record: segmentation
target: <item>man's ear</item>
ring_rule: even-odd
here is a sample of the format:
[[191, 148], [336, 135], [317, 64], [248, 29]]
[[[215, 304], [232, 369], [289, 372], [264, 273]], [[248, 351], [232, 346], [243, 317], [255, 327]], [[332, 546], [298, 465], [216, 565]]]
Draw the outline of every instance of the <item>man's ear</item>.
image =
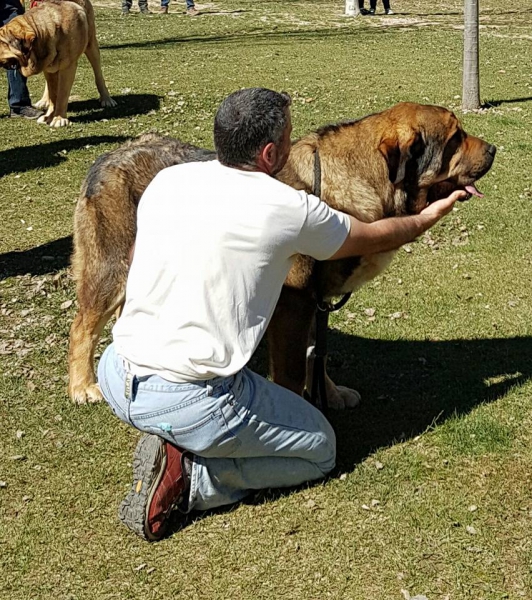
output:
[[274, 169], [277, 163], [278, 153], [278, 148], [272, 141], [264, 146], [257, 157], [257, 164], [268, 173], [271, 173]]
[[277, 158], [277, 148], [276, 146], [272, 141], [265, 146], [264, 151], [264, 155], [268, 162], [272, 162], [270, 163], [274, 165]]
[[384, 138], [381, 142], [378, 149], [384, 157], [388, 165], [390, 181], [394, 184], [398, 184], [405, 179], [406, 170], [406, 166], [409, 159], [419, 156], [422, 152], [423, 141], [420, 133], [414, 133], [407, 141], [401, 141], [396, 138]]

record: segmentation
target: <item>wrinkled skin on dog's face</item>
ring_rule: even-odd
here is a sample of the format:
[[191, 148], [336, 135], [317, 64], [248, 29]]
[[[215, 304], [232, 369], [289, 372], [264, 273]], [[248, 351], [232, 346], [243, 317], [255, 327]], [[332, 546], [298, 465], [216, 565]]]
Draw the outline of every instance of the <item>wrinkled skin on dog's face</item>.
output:
[[496, 152], [495, 146], [491, 145], [476, 137], [469, 135], [460, 126], [448, 142], [444, 154], [443, 169], [442, 174], [446, 174], [446, 179], [430, 187], [427, 199], [428, 203], [447, 196], [454, 191], [464, 189], [468, 194], [466, 200], [474, 195], [480, 197], [484, 195], [477, 189], [476, 184], [490, 169], [493, 163]]
[[7, 69], [13, 69], [28, 66], [29, 57], [36, 38], [35, 33], [22, 19], [16, 18], [0, 29], [0, 67]]
[[[7, 70], [19, 68], [20, 60], [15, 55], [13, 51], [10, 46], [4, 41], [0, 37], [0, 67]], [[1, 29], [0, 34], [1, 36]]]
[[454, 114], [442, 107], [417, 105], [414, 111], [409, 104], [402, 104], [390, 110], [389, 116], [395, 123], [395, 136], [386, 137], [378, 148], [387, 160], [392, 183], [401, 186], [407, 194], [407, 202], [406, 211], [411, 214], [420, 212], [428, 203], [447, 196], [454, 190], [465, 190], [468, 194], [467, 199], [473, 195], [482, 196], [476, 187], [476, 182], [490, 170], [495, 156], [496, 148], [479, 138], [467, 134]]
[[6, 58], [0, 61], [0, 67], [5, 69], [8, 70], [14, 70], [18, 68], [19, 68], [19, 62], [16, 58], [12, 57], [6, 57]]

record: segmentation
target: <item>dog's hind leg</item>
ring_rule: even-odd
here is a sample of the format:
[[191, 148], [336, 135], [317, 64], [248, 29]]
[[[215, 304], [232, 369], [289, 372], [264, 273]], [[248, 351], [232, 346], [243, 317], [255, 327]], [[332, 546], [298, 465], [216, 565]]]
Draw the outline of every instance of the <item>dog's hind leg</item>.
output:
[[[78, 305], [78, 311], [70, 330], [69, 361], [69, 395], [76, 404], [97, 402], [103, 397], [96, 383], [94, 368], [95, 351], [102, 331], [108, 321], [123, 305], [125, 294], [125, 288], [129, 266], [128, 253], [135, 235], [131, 225], [123, 228], [124, 239], [112, 238], [113, 231], [107, 231], [104, 224], [99, 223], [97, 216], [101, 207], [98, 202], [99, 198], [83, 196], [78, 203], [76, 211], [74, 233], [74, 253], [72, 257], [72, 268], [75, 281]], [[101, 193], [113, 193], [107, 186]]]
[[103, 398], [96, 381], [94, 370], [94, 362], [96, 347], [102, 331], [108, 321], [115, 311], [123, 304], [124, 297], [121, 293], [108, 307], [104, 307], [97, 298], [91, 306], [81, 306], [72, 324], [70, 332], [69, 361], [69, 394], [74, 403], [81, 404], [98, 402]]
[[101, 61], [98, 43], [95, 36], [90, 40], [85, 52], [85, 53], [92, 67], [94, 73], [95, 81], [100, 97], [100, 103], [102, 107], [113, 107], [117, 105], [116, 101], [111, 98], [105, 82], [101, 68]]
[[48, 85], [49, 84], [45, 83], [45, 87], [41, 98], [38, 102], [34, 104], [35, 107], [41, 109], [47, 109], [49, 105], [50, 101], [49, 93], [48, 89]]

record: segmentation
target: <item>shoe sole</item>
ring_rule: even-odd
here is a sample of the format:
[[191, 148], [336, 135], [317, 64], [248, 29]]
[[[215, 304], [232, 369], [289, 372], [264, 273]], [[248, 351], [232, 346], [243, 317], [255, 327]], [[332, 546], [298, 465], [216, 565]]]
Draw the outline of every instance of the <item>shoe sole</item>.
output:
[[165, 471], [167, 457], [163, 440], [155, 435], [144, 435], [137, 445], [134, 456], [133, 465], [133, 480], [132, 487], [129, 493], [120, 505], [118, 513], [120, 520], [135, 533], [147, 541], [157, 541], [165, 535], [166, 526], [162, 527], [156, 536], [151, 533], [147, 526], [149, 505]]

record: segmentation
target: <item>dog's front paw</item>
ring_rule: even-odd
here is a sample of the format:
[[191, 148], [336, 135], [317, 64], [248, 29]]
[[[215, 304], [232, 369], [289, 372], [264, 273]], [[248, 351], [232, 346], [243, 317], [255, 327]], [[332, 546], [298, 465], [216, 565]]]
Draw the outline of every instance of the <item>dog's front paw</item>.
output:
[[57, 116], [52, 119], [50, 123], [50, 127], [57, 128], [69, 126], [71, 124], [68, 118], [64, 117]]
[[49, 125], [51, 121], [52, 117], [47, 115], [42, 115], [37, 119], [37, 123], [42, 124]]
[[361, 396], [358, 391], [342, 386], [334, 386], [333, 388], [327, 390], [328, 407], [335, 410], [340, 410], [348, 408], [354, 408], [361, 402]]
[[110, 97], [100, 98], [100, 103], [102, 107], [113, 107], [117, 106], [117, 102], [112, 98], [109, 96]]
[[73, 388], [72, 386], [69, 390], [69, 393], [72, 399], [73, 403], [80, 405], [98, 403], [102, 401], [103, 397], [98, 384], [94, 383], [89, 385], [85, 387], [79, 387]]

